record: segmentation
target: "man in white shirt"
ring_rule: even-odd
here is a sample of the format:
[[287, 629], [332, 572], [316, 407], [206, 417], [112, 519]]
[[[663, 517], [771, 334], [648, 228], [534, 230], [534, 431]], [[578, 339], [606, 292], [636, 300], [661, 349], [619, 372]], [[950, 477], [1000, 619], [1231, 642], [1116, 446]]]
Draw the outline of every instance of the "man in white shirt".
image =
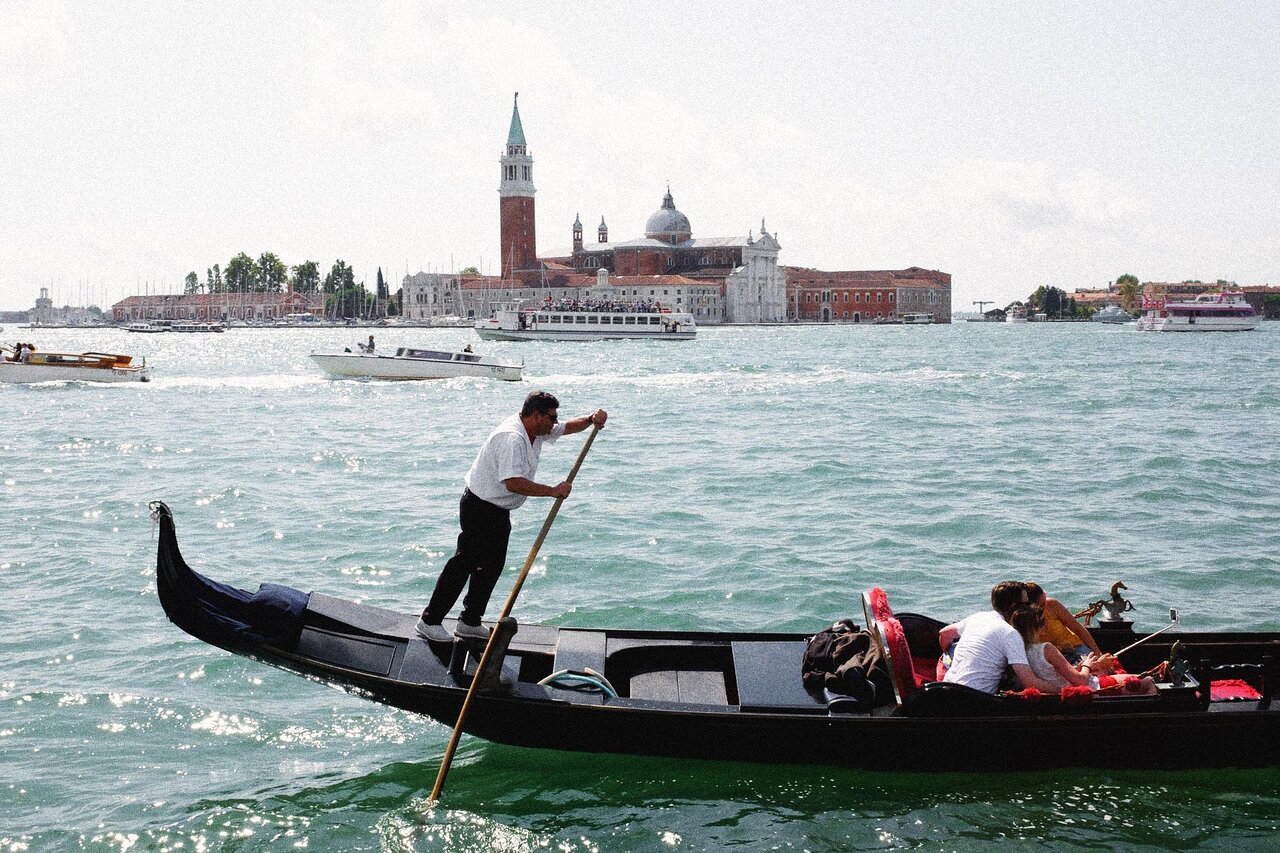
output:
[[568, 498], [572, 485], [566, 481], [551, 487], [534, 481], [543, 444], [556, 442], [561, 435], [578, 433], [593, 425], [603, 428], [608, 414], [603, 410], [559, 424], [557, 398], [545, 391], [534, 391], [527, 396], [519, 414], [506, 419], [490, 434], [464, 478], [466, 487], [460, 502], [460, 528], [456, 553], [443, 567], [430, 600], [417, 625], [417, 633], [427, 639], [445, 643], [453, 638], [441, 623], [466, 585], [467, 590], [455, 635], [462, 638], [485, 639], [489, 632], [480, 623], [493, 589], [505, 565], [510, 529], [510, 511], [520, 506], [528, 497]]
[[1018, 631], [1009, 624], [1009, 618], [1017, 609], [1029, 607], [1027, 590], [1021, 582], [1005, 581], [994, 586], [991, 593], [992, 610], [976, 613], [939, 631], [939, 643], [944, 650], [956, 641], [951, 664], [944, 677], [944, 681], [963, 684], [993, 695], [997, 692], [1006, 667], [1011, 667], [1024, 688], [1033, 687], [1045, 693], [1058, 693], [1057, 688], [1035, 675], [1028, 661], [1024, 642]]

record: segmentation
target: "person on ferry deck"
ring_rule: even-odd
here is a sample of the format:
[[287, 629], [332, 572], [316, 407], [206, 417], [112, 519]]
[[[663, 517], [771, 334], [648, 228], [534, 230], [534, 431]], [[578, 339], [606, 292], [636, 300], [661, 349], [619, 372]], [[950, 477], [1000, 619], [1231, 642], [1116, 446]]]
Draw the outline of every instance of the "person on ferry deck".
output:
[[1092, 653], [1097, 661], [1102, 662], [1111, 658], [1102, 653], [1092, 635], [1059, 600], [1049, 597], [1038, 584], [1027, 581], [1026, 586], [1029, 602], [1043, 611], [1045, 626], [1044, 632], [1046, 641], [1053, 644], [1071, 664], [1078, 664]]
[[591, 426], [604, 427], [608, 415], [603, 409], [559, 423], [557, 398], [545, 391], [533, 391], [527, 396], [519, 413], [506, 419], [489, 435], [464, 478], [465, 486], [459, 509], [460, 532], [455, 555], [443, 566], [430, 599], [415, 628], [421, 637], [442, 643], [452, 638], [441, 623], [466, 585], [467, 592], [454, 636], [470, 639], [486, 639], [489, 631], [480, 624], [490, 596], [505, 564], [511, 524], [509, 514], [531, 496], [567, 498], [573, 487], [566, 480], [552, 487], [534, 481], [543, 444], [557, 441], [562, 435], [581, 432]]
[[940, 630], [939, 641], [941, 647], [946, 650], [955, 641], [951, 665], [944, 677], [943, 681], [965, 685], [990, 694], [997, 693], [1006, 667], [1010, 667], [1023, 688], [1033, 687], [1043, 692], [1056, 693], [1057, 689], [1036, 674], [1030, 666], [1022, 637], [1009, 621], [1015, 610], [1028, 607], [1028, 594], [1022, 582], [1002, 581], [993, 587], [991, 593], [992, 609], [973, 614]]

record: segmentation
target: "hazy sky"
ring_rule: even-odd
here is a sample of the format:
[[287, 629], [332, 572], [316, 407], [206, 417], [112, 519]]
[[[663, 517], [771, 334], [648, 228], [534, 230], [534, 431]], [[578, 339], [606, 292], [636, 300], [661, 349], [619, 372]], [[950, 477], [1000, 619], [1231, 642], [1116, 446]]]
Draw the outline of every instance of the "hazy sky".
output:
[[781, 263], [831, 269], [939, 268], [953, 274], [955, 310], [1023, 297], [1037, 286], [1098, 287], [1129, 271], [1144, 280], [1229, 279], [1244, 284], [1280, 283], [1280, 9], [1274, 2], [1194, 3], [566, 3], [37, 2], [0, 0], [0, 309], [28, 309], [44, 285], [62, 302], [108, 304], [134, 291], [180, 291], [186, 273], [270, 250], [287, 262], [346, 260], [371, 287], [379, 265], [395, 287], [407, 270], [498, 269], [498, 167], [516, 89], [534, 168], [539, 253], [568, 252], [575, 213], [592, 241], [603, 214], [614, 240], [637, 238], [668, 186], [697, 237], [741, 236], [764, 220], [782, 243]]

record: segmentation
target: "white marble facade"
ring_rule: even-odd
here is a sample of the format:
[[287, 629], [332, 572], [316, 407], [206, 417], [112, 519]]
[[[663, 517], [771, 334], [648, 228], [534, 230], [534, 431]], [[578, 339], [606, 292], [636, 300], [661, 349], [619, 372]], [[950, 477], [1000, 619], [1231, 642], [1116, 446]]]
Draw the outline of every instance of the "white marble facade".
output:
[[748, 236], [747, 244], [742, 249], [742, 265], [734, 270], [725, 280], [725, 310], [724, 321], [728, 323], [780, 323], [786, 321], [786, 275], [778, 267], [779, 244], [775, 237], [766, 231], [762, 222], [759, 240]]

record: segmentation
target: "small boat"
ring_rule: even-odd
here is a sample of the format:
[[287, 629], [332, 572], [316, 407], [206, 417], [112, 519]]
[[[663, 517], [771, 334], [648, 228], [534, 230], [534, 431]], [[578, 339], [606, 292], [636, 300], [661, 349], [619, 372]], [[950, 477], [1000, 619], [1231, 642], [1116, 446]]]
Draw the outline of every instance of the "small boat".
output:
[[1119, 306], [1114, 304], [1108, 304], [1096, 312], [1093, 316], [1093, 321], [1108, 324], [1125, 324], [1133, 321], [1134, 317], [1128, 312]]
[[926, 312], [909, 312], [901, 315], [901, 320], [903, 324], [933, 324], [933, 314]]
[[602, 306], [560, 306], [546, 305], [539, 308], [499, 307], [492, 318], [475, 322], [476, 332], [482, 339], [516, 341], [546, 340], [563, 341], [595, 341], [615, 339], [650, 339], [674, 341], [693, 340], [696, 334], [696, 326], [692, 314], [653, 310], [615, 310], [606, 304]]
[[[867, 711], [804, 689], [801, 667], [810, 636], [797, 633], [722, 632], [521, 626], [503, 619], [490, 664], [472, 701], [463, 731], [497, 743], [546, 749], [742, 761], [830, 764], [881, 770], [1024, 771], [1037, 768], [1083, 766], [1160, 769], [1280, 765], [1280, 703], [1272, 704], [1280, 681], [1280, 632], [1163, 634], [1124, 652], [1137, 638], [1129, 621], [1104, 619], [1092, 631], [1103, 651], [1122, 651], [1124, 664], [1135, 673], [1174, 657], [1154, 696], [990, 694], [934, 679], [941, 622], [919, 614], [894, 613], [881, 589], [862, 596], [862, 614], [887, 661], [892, 693]], [[455, 723], [483, 650], [465, 641], [429, 642], [415, 634], [418, 613], [403, 613], [274, 584], [262, 584], [256, 594], [212, 580], [190, 569], [180, 553], [172, 513], [161, 501], [149, 505], [158, 522], [157, 591], [166, 615], [181, 629], [207, 643], [366, 699], [430, 717], [450, 727]]]
[[1258, 313], [1248, 302], [1242, 292], [1223, 292], [1219, 293], [1203, 293], [1188, 301], [1173, 301], [1155, 300], [1144, 303], [1144, 314], [1139, 318], [1136, 328], [1140, 331], [1185, 332], [1236, 331], [1251, 331], [1258, 327], [1260, 320]]
[[30, 383], [73, 380], [78, 381], [107, 382], [150, 381], [150, 368], [144, 364], [133, 365], [131, 356], [105, 353], [89, 352], [79, 354], [35, 351], [29, 351], [21, 359], [12, 347], [0, 346], [5, 355], [0, 361], [0, 383]]
[[168, 326], [146, 322], [134, 322], [126, 325], [125, 330], [129, 332], [138, 333], [158, 333], [170, 331]]
[[311, 357], [320, 367], [333, 376], [347, 378], [370, 378], [396, 380], [442, 379], [460, 377], [494, 378], [507, 381], [520, 381], [523, 363], [515, 364], [501, 361], [494, 357], [470, 352], [466, 350], [455, 352], [401, 347], [392, 356], [366, 352], [312, 352]]
[[225, 326], [221, 323], [191, 322], [175, 322], [170, 325], [170, 330], [174, 332], [191, 333], [221, 333], [225, 331]]
[[1026, 308], [1019, 306], [1015, 306], [1007, 310], [1005, 318], [1005, 323], [1024, 323], [1028, 322], [1028, 318]]

